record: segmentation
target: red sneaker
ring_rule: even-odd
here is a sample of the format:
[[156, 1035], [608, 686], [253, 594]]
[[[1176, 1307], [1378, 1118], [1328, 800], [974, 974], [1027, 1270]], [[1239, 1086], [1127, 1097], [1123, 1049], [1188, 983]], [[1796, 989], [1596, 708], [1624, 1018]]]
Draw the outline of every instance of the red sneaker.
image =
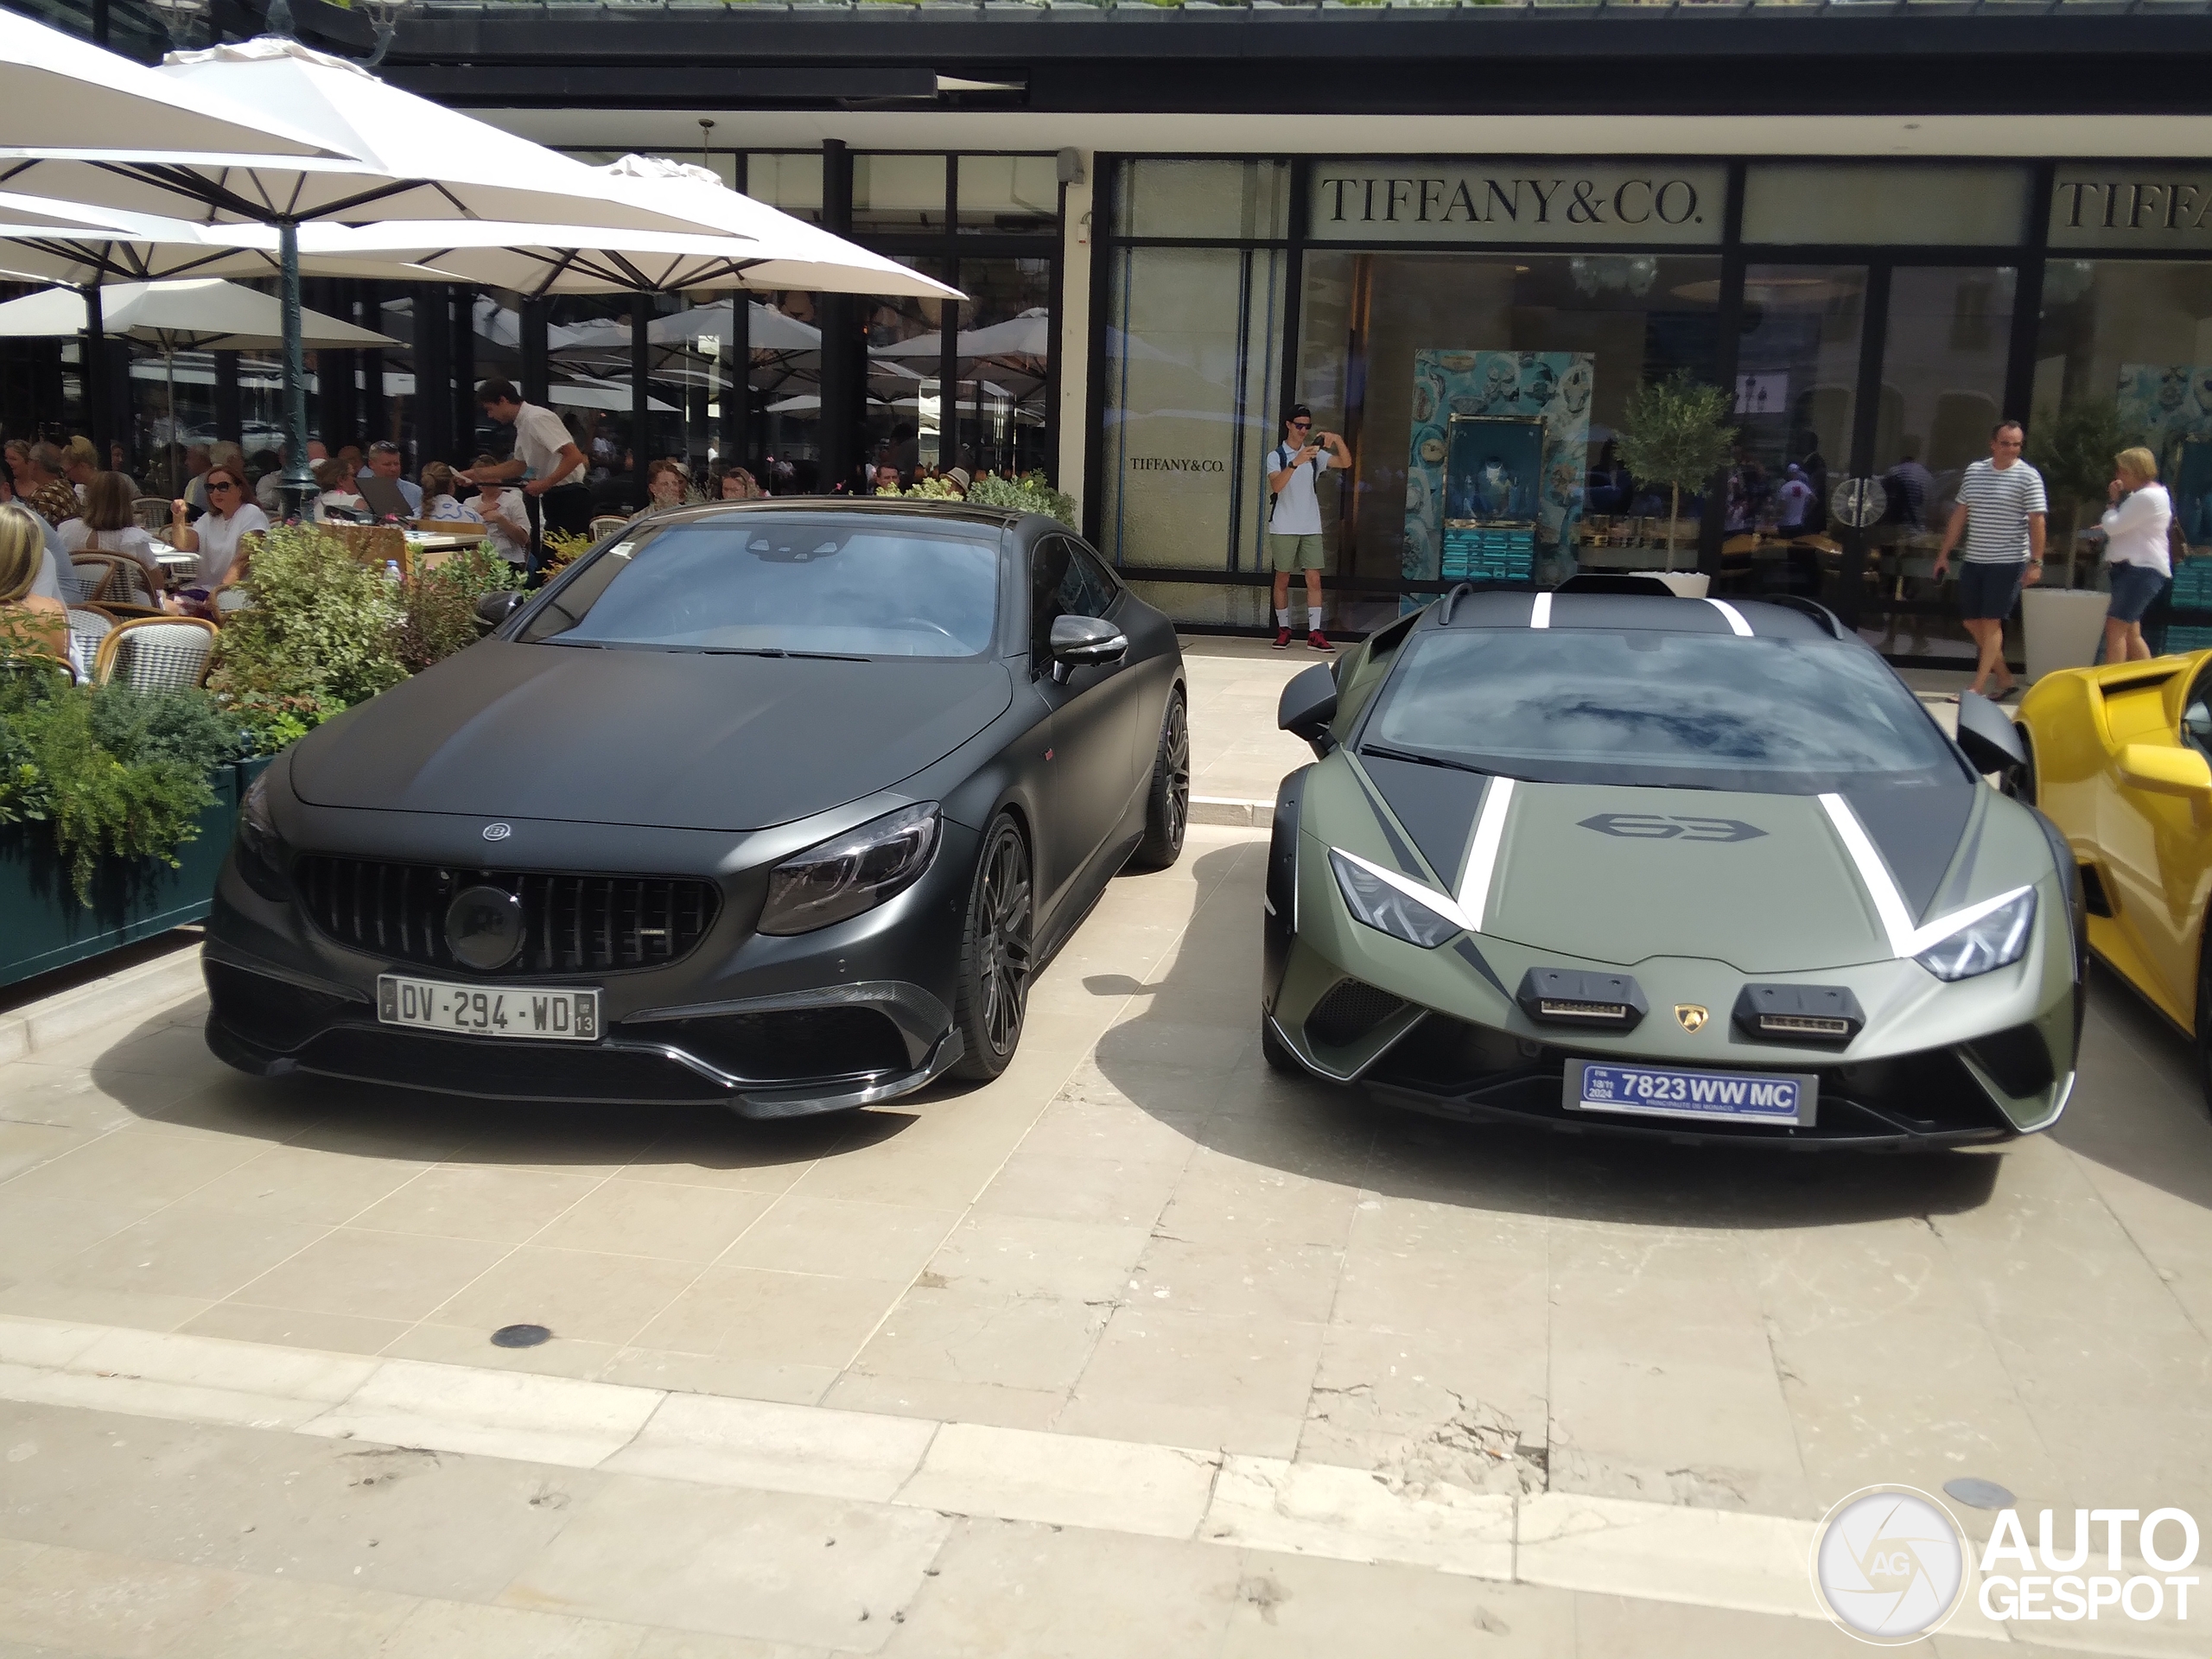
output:
[[1309, 632], [1308, 644], [1314, 650], [1325, 652], [1332, 652], [1334, 648], [1326, 639], [1321, 631], [1317, 628]]
[[1289, 629], [1286, 626], [1280, 628], [1274, 640], [1273, 648], [1279, 651], [1287, 649], [1291, 640], [1292, 636]]

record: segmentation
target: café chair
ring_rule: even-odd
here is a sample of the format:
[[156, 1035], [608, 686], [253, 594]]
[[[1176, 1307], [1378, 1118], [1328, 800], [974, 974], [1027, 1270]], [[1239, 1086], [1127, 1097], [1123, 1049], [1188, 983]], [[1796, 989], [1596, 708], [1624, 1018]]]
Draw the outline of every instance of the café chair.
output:
[[219, 631], [214, 624], [197, 618], [163, 616], [136, 619], [121, 623], [100, 641], [92, 677], [99, 684], [118, 680], [138, 691], [192, 690], [206, 683]]
[[592, 517], [589, 524], [589, 533], [594, 543], [624, 528], [631, 520], [627, 515], [603, 514]]
[[157, 537], [163, 537], [172, 524], [172, 502], [169, 499], [149, 496], [135, 498], [132, 505], [133, 521], [137, 527]]

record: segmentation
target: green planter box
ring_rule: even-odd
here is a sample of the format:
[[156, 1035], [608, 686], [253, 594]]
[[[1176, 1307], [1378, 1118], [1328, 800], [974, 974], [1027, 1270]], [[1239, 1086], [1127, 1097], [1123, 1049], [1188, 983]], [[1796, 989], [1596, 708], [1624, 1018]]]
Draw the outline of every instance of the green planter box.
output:
[[263, 758], [222, 768], [209, 779], [218, 799], [200, 816], [198, 836], [180, 849], [181, 868], [172, 869], [156, 859], [106, 861], [93, 879], [90, 907], [79, 903], [42, 823], [0, 827], [0, 984], [7, 984], [75, 963], [207, 916], [217, 878], [232, 837], [240, 796], [268, 761]]

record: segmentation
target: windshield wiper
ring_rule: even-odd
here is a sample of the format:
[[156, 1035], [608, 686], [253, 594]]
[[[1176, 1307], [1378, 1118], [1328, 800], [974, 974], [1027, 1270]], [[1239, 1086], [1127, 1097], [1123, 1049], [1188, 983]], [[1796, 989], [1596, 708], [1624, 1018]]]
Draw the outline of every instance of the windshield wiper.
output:
[[1400, 750], [1371, 743], [1363, 743], [1358, 752], [1362, 755], [1459, 771], [1485, 777], [1494, 775], [1489, 769], [1437, 756]]
[[784, 658], [814, 660], [865, 662], [870, 660], [865, 656], [771, 647], [741, 648], [737, 647], [701, 647], [702, 654], [727, 655], [744, 655], [767, 658]]

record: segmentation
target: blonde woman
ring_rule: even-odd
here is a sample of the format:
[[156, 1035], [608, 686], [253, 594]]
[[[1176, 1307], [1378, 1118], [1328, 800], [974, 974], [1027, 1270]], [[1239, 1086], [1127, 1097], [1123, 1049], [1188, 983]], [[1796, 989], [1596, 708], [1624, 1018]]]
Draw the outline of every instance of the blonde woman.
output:
[[2110, 597], [2105, 627], [2107, 664], [2149, 659], [2152, 654], [2141, 633], [2141, 619], [2171, 581], [2169, 535], [2173, 516], [2170, 494], [2158, 480], [2157, 460], [2150, 449], [2135, 446], [2115, 455], [2115, 475], [2108, 486], [2109, 507], [2102, 517]]
[[60, 601], [31, 592], [43, 563], [44, 535], [35, 518], [26, 509], [12, 502], [0, 506], [0, 658], [20, 656], [26, 652], [41, 652], [70, 662], [70, 642], [67, 609]]

